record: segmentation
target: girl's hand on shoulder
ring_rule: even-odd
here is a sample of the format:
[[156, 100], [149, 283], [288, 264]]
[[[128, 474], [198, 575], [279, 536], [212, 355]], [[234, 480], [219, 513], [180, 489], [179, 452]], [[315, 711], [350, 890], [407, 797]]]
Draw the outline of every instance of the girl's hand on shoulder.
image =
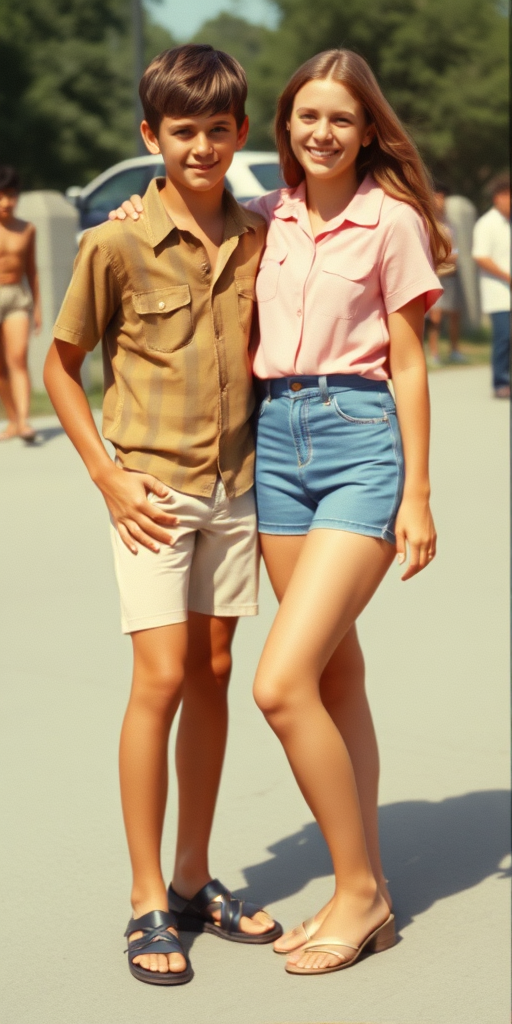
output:
[[435, 558], [437, 537], [428, 499], [420, 497], [412, 497], [404, 496], [398, 512], [395, 526], [396, 544], [398, 562], [401, 566], [405, 562], [408, 548], [409, 554], [409, 565], [401, 578], [405, 582], [427, 566]]
[[135, 221], [139, 219], [139, 215], [143, 214], [142, 200], [140, 196], [134, 193], [129, 199], [124, 201], [119, 208], [109, 211], [108, 219], [112, 221], [117, 219], [121, 220], [125, 220], [127, 216]]

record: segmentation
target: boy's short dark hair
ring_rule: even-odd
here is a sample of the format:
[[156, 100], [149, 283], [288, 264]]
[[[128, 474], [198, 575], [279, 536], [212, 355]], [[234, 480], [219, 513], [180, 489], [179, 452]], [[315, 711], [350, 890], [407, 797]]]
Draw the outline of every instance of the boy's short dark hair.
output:
[[510, 176], [509, 172], [503, 172], [493, 177], [488, 183], [486, 187], [486, 190], [489, 196], [493, 199], [498, 194], [510, 191], [511, 187]]
[[163, 116], [180, 117], [191, 117], [204, 114], [232, 113], [239, 129], [244, 121], [247, 92], [247, 82], [244, 70], [234, 57], [209, 45], [186, 44], [163, 52], [155, 57], [144, 73], [139, 86], [139, 92], [146, 120], [154, 133], [158, 133]]
[[20, 192], [21, 184], [19, 175], [15, 168], [9, 165], [0, 165], [0, 191], [12, 191], [18, 193]]

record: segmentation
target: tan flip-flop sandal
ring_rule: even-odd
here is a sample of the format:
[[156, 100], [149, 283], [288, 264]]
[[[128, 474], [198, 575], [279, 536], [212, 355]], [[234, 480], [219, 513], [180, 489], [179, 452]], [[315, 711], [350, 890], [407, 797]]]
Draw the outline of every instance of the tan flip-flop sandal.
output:
[[[302, 951], [324, 953], [334, 956], [341, 961], [337, 964], [322, 968], [301, 968], [293, 964], [285, 966], [286, 971], [293, 974], [302, 975], [326, 974], [346, 968], [354, 964], [366, 947], [372, 952], [381, 952], [391, 947], [396, 943], [395, 922], [394, 916], [392, 913], [384, 923], [372, 932], [358, 947], [344, 940], [340, 940], [336, 937], [326, 937], [317, 942], [313, 941], [305, 944]], [[340, 946], [354, 950], [356, 954], [347, 960], [343, 955], [335, 950], [331, 946]]]
[[273, 951], [279, 955], [288, 955], [295, 952], [299, 949], [302, 949], [305, 943], [313, 939], [314, 935], [320, 926], [319, 924], [313, 931], [312, 927], [314, 922], [314, 918], [312, 918], [302, 922], [301, 927], [305, 935], [305, 942], [300, 945], [288, 950], [278, 950], [274, 948]]

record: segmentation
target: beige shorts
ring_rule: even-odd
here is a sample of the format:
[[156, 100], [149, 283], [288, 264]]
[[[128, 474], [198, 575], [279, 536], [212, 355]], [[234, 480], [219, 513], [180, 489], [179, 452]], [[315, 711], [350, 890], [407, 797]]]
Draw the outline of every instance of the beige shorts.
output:
[[171, 489], [168, 497], [162, 500], [151, 493], [148, 500], [179, 518], [179, 526], [170, 529], [174, 540], [173, 546], [162, 544], [158, 553], [139, 545], [136, 556], [126, 547], [112, 523], [111, 530], [116, 575], [120, 591], [122, 631], [128, 633], [186, 621], [189, 610], [207, 615], [239, 617], [257, 614], [259, 554], [254, 494], [253, 489], [239, 497], [229, 500], [220, 478], [210, 499], [190, 495]]
[[22, 313], [30, 315], [33, 305], [31, 295], [27, 293], [21, 283], [0, 285], [0, 323], [12, 316]]

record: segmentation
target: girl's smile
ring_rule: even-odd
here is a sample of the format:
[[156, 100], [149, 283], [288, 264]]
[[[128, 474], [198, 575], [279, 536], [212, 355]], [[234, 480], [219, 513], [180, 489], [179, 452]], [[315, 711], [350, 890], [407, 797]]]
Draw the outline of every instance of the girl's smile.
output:
[[354, 167], [360, 147], [369, 143], [373, 135], [373, 127], [367, 124], [365, 113], [362, 105], [343, 84], [330, 78], [309, 80], [296, 94], [289, 124], [291, 149], [307, 174], [318, 176], [319, 172], [323, 178], [336, 177]]

